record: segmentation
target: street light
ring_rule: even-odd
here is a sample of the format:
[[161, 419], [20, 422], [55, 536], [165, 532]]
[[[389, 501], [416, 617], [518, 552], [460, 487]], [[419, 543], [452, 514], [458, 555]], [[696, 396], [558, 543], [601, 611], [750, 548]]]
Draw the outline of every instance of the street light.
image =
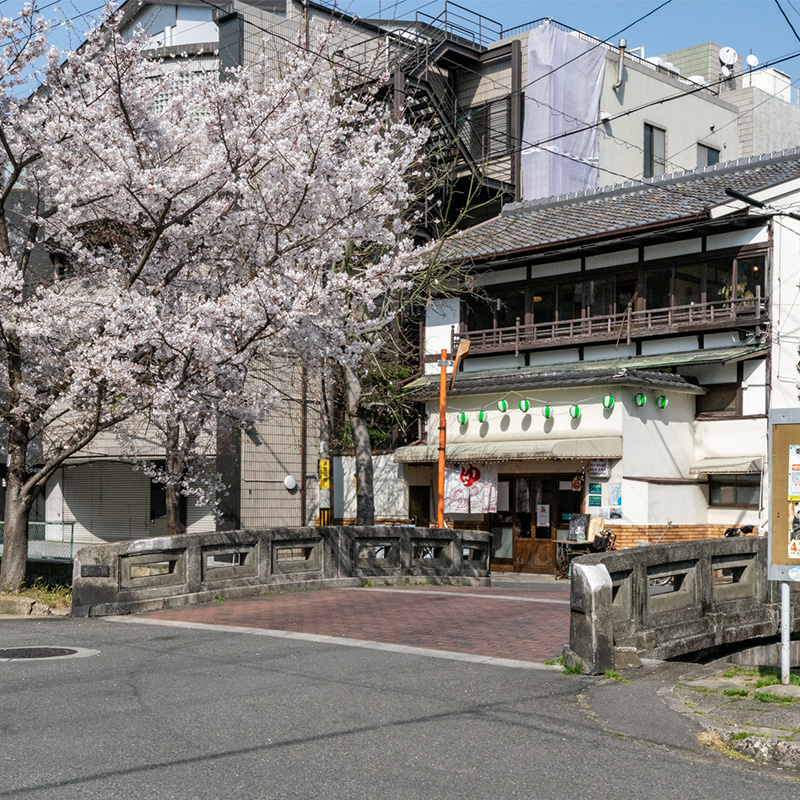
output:
[[[439, 362], [440, 370], [439, 419], [438, 479], [438, 501], [437, 526], [444, 529], [444, 493], [445, 471], [446, 421], [447, 369], [448, 364], [447, 351], [444, 347], [441, 351], [441, 358]], [[462, 338], [459, 343], [453, 364], [453, 371], [451, 375], [450, 386], [451, 390], [454, 381], [460, 359], [467, 356], [471, 341]]]

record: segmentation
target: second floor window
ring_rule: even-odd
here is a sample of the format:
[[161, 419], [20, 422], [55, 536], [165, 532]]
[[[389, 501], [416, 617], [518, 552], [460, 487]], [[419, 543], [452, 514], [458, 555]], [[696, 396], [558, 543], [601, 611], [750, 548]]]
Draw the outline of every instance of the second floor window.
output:
[[666, 133], [664, 130], [649, 124], [644, 124], [644, 165], [643, 174], [645, 178], [654, 177], [664, 174], [666, 161], [666, 150], [665, 145]]
[[720, 151], [716, 149], [703, 145], [698, 145], [698, 157], [697, 164], [698, 168], [715, 165], [720, 162]]

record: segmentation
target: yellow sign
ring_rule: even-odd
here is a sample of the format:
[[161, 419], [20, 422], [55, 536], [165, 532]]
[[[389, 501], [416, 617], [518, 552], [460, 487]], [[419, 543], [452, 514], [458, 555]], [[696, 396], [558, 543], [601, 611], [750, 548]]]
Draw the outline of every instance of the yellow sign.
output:
[[320, 459], [318, 463], [319, 483], [319, 488], [322, 490], [330, 490], [330, 459]]

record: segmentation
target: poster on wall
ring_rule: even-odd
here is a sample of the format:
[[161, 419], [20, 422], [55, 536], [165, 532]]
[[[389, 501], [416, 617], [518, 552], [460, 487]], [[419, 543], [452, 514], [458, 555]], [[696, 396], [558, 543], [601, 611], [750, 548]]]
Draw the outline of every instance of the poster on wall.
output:
[[610, 483], [608, 486], [608, 502], [610, 506], [622, 506], [621, 491], [621, 483]]
[[498, 475], [496, 466], [469, 462], [445, 467], [445, 486], [444, 509], [445, 513], [496, 513], [498, 500]]
[[590, 478], [608, 478], [610, 474], [608, 459], [595, 459], [589, 461], [587, 473]]
[[589, 507], [601, 507], [602, 499], [600, 495], [589, 495], [588, 502]]
[[550, 506], [546, 504], [536, 506], [536, 527], [550, 527]]
[[800, 445], [789, 445], [789, 452], [788, 479], [788, 499], [791, 501], [800, 501]]

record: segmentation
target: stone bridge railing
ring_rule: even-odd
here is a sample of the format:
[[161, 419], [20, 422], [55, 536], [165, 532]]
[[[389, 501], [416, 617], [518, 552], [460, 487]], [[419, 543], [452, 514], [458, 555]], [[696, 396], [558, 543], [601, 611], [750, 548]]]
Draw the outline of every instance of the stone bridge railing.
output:
[[155, 538], [84, 547], [76, 554], [73, 572], [73, 616], [116, 615], [212, 601], [220, 595], [231, 598], [261, 594], [277, 589], [361, 586], [367, 579], [382, 584], [425, 580], [430, 583], [489, 584], [490, 533], [474, 531], [401, 527], [336, 527], [332, 526], [231, 531]]
[[[778, 636], [780, 629], [780, 585], [767, 580], [767, 540], [756, 536], [684, 542], [585, 556], [573, 562], [569, 647], [564, 652], [568, 664], [580, 660], [590, 672], [601, 673], [608, 669], [639, 665], [641, 658], [670, 659], [726, 646]], [[792, 631], [800, 631], [800, 584], [791, 585]]]

